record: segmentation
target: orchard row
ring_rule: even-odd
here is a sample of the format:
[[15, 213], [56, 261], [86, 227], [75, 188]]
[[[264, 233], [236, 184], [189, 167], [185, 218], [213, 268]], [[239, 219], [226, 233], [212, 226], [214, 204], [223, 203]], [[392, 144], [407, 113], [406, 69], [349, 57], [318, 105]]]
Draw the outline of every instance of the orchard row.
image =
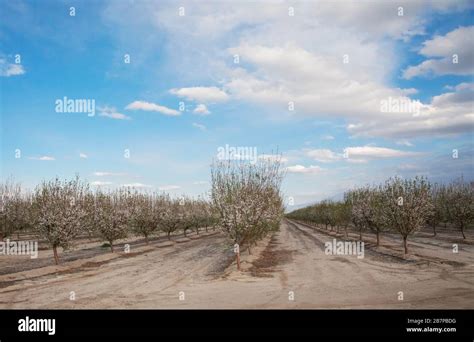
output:
[[287, 215], [289, 218], [325, 226], [325, 228], [343, 228], [347, 237], [347, 230], [349, 226], [359, 231], [361, 240], [363, 231], [371, 231], [376, 234], [377, 246], [380, 242], [380, 233], [384, 231], [398, 232], [402, 236], [405, 254], [408, 253], [407, 240], [410, 235], [429, 225], [433, 230], [433, 235], [436, 236], [436, 227], [441, 224], [459, 231], [465, 240], [465, 231], [474, 221], [474, 183], [469, 183], [460, 178], [448, 184], [431, 184], [425, 177], [416, 177], [412, 179], [403, 179], [396, 177], [387, 180], [384, 184], [376, 185], [369, 185], [345, 192], [343, 200], [339, 201], [326, 200], [314, 205], [294, 211]]
[[55, 262], [59, 263], [58, 248], [68, 249], [78, 238], [86, 236], [99, 238], [107, 243], [114, 252], [114, 242], [130, 235], [143, 236], [147, 244], [150, 235], [163, 231], [169, 240], [173, 232], [182, 231], [185, 237], [188, 231], [193, 230], [198, 234], [201, 228], [218, 227], [226, 234], [231, 244], [247, 248], [271, 231], [278, 229], [283, 213], [282, 197], [279, 190], [282, 179], [282, 174], [279, 161], [260, 161], [255, 164], [250, 163], [226, 161], [213, 163], [211, 173], [211, 193], [209, 198], [172, 197], [163, 193], [138, 191], [132, 188], [122, 188], [106, 191], [99, 189], [91, 190], [88, 183], [77, 177], [72, 180], [61, 180], [57, 178], [49, 181], [44, 181], [31, 192], [27, 192], [11, 179], [0, 184], [0, 239], [4, 239], [14, 233], [23, 231], [35, 233], [49, 244], [53, 250]]

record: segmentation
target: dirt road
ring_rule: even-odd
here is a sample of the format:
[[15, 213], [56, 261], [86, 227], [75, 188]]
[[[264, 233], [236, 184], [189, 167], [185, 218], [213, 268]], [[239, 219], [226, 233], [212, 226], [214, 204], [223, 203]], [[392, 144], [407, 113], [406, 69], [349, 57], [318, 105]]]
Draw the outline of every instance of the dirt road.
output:
[[[252, 254], [243, 253], [243, 272], [237, 272], [234, 265], [228, 265], [233, 256], [220, 233], [166, 247], [141, 247], [136, 251], [111, 260], [105, 260], [94, 257], [80, 267], [67, 267], [58, 272], [39, 276], [39, 269], [25, 271], [20, 278], [10, 273], [7, 283], [4, 276], [0, 276], [0, 308], [474, 308], [474, 247], [470, 245], [464, 246], [459, 254], [438, 260], [417, 258], [406, 260], [388, 255], [368, 246], [362, 260], [353, 255], [325, 255], [324, 243], [334, 238], [324, 233], [300, 224], [284, 221], [279, 231], [252, 249]], [[444, 248], [451, 247], [447, 242], [444, 247], [416, 242], [420, 245], [412, 248], [428, 249], [428, 256], [436, 247], [443, 250], [436, 255], [448, 255]], [[71, 291], [74, 291], [75, 299], [71, 300]], [[449, 258], [457, 258], [454, 264]], [[399, 300], [402, 291], [404, 300]]]

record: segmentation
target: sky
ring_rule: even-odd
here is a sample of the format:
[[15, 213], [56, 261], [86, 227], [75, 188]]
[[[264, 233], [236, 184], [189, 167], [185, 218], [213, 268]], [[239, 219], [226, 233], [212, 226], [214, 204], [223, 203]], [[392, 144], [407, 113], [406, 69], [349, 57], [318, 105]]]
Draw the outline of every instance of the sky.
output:
[[[13, 178], [29, 188], [54, 177], [71, 178], [78, 174], [93, 187], [110, 188], [123, 186], [197, 196], [210, 190], [210, 166], [221, 148], [241, 148], [257, 152], [258, 158], [272, 158], [279, 153], [286, 173], [283, 188], [284, 198], [296, 206], [328, 198], [336, 198], [349, 188], [381, 182], [392, 176], [411, 177], [422, 174], [434, 182], [446, 182], [461, 176], [473, 180], [474, 76], [474, 1], [179, 1], [14, 1], [0, 0], [0, 63], [1, 179]], [[86, 100], [91, 108], [66, 107], [67, 101]]]

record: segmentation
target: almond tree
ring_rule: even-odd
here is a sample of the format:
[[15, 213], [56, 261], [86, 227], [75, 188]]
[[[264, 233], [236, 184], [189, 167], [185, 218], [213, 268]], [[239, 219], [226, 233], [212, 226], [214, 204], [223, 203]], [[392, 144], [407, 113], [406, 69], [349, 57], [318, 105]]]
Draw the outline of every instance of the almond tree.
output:
[[203, 199], [199, 199], [198, 201], [198, 205], [197, 205], [199, 216], [198, 215], [199, 226], [204, 227], [206, 232], [208, 232], [208, 227], [213, 224], [212, 223], [212, 209], [209, 203]]
[[381, 188], [367, 186], [358, 190], [358, 199], [353, 206], [353, 211], [360, 221], [362, 221], [364, 226], [376, 233], [376, 245], [379, 246], [380, 242], [380, 234], [383, 230], [388, 228], [386, 221], [384, 212], [385, 206], [385, 201], [383, 189]]
[[333, 218], [331, 214], [331, 206], [332, 202], [329, 200], [324, 200], [318, 205], [316, 206], [319, 208], [318, 213], [319, 211], [320, 219], [321, 223], [325, 225], [325, 229], [328, 230], [328, 225], [332, 226], [333, 222]]
[[114, 252], [114, 241], [121, 239], [126, 237], [131, 217], [130, 198], [130, 193], [128, 189], [121, 189], [108, 194], [98, 191], [95, 197], [94, 220], [94, 224], [96, 231], [99, 235], [101, 237], [109, 243], [111, 252]]
[[33, 200], [33, 207], [36, 213], [35, 218], [35, 226], [40, 236], [47, 240], [53, 249], [55, 263], [59, 265], [59, 259], [57, 249], [59, 246], [65, 250], [69, 248], [73, 240], [81, 232], [81, 224], [86, 214], [82, 204], [84, 197], [89, 188], [76, 177], [73, 181], [61, 181], [57, 178], [51, 181], [43, 182], [36, 188]]
[[365, 227], [365, 220], [363, 215], [363, 211], [359, 209], [364, 205], [365, 199], [363, 189], [356, 189], [346, 192], [347, 199], [351, 204], [351, 221], [353, 225], [359, 232], [359, 240], [363, 241], [362, 240], [362, 232]]
[[432, 213], [433, 206], [431, 202], [430, 195], [431, 188], [429, 183], [426, 178], [418, 176], [412, 179], [390, 178], [385, 184], [384, 189], [387, 200], [385, 204], [385, 211], [388, 222], [386, 222], [399, 232], [403, 239], [404, 253], [408, 254], [407, 239], [410, 234], [422, 228], [428, 218]]
[[449, 185], [448, 196], [448, 205], [450, 209], [451, 218], [456, 228], [460, 230], [464, 240], [466, 238], [464, 230], [474, 219], [474, 188], [473, 183], [467, 183], [461, 178], [456, 180]]
[[444, 228], [448, 228], [448, 223], [452, 223], [453, 221], [452, 208], [450, 204], [450, 186], [445, 184], [443, 185], [438, 186], [437, 193], [437, 197], [439, 197], [439, 208], [440, 212], [441, 220], [444, 224]]
[[183, 218], [183, 212], [181, 204], [179, 199], [172, 199], [168, 196], [165, 197], [164, 206], [161, 215], [160, 230], [166, 233], [168, 240], [171, 240], [171, 234], [177, 230], [182, 226]]
[[147, 245], [149, 242], [149, 236], [158, 229], [161, 218], [160, 215], [163, 209], [163, 197], [157, 194], [146, 194], [134, 193], [130, 199], [131, 204], [129, 208], [131, 212], [130, 215], [130, 224], [132, 231], [136, 234], [144, 236]]
[[351, 220], [351, 215], [352, 207], [349, 198], [348, 198], [345, 193], [344, 198], [344, 200], [336, 204], [336, 210], [337, 224], [343, 227], [344, 228], [344, 232], [346, 239], [348, 236], [347, 228]]
[[192, 224], [190, 224], [190, 227], [195, 229], [197, 234], [199, 234], [199, 229], [204, 226], [207, 233], [208, 229], [208, 225], [210, 225], [210, 221], [212, 213], [212, 211], [209, 203], [202, 198], [198, 197], [198, 199], [191, 201], [191, 206], [189, 214]]
[[0, 183], [0, 241], [16, 232], [18, 235], [20, 231], [32, 228], [32, 221], [34, 212], [31, 207], [32, 198], [31, 194], [23, 193], [20, 183], [15, 183], [11, 178], [4, 183]]
[[205, 209], [204, 220], [206, 229], [206, 233], [208, 231], [208, 227], [212, 227], [213, 230], [216, 229], [220, 221], [219, 216], [219, 214], [215, 207], [211, 204], [213, 203], [206, 202], [205, 205]]
[[436, 227], [443, 219], [443, 215], [445, 204], [444, 202], [445, 198], [443, 194], [445, 187], [437, 184], [434, 184], [430, 195], [433, 208], [431, 215], [428, 216], [427, 223], [433, 228], [433, 236], [437, 236]]
[[0, 186], [0, 241], [12, 234], [13, 228], [9, 223], [8, 213], [7, 206], [9, 199], [9, 191], [7, 183], [1, 183]]
[[188, 230], [194, 228], [197, 230], [197, 234], [200, 234], [197, 228], [199, 225], [198, 218], [199, 212], [198, 214], [198, 209], [195, 202], [191, 199], [186, 198], [182, 197], [180, 200], [179, 212], [176, 213], [179, 217], [181, 221], [180, 226], [183, 231], [183, 234], [186, 238]]
[[212, 165], [211, 172], [211, 179], [212, 189], [211, 196], [213, 204], [219, 214], [219, 223], [231, 242], [239, 246], [236, 254], [237, 258], [237, 266], [240, 270], [240, 248], [248, 247], [257, 240], [278, 227], [283, 213], [283, 208], [280, 191], [280, 187], [283, 176], [281, 170], [279, 161], [271, 160], [260, 160], [255, 164], [240, 162], [217, 162]]
[[323, 224], [323, 213], [324, 209], [321, 203], [320, 203], [309, 207], [300, 209], [297, 215], [297, 219], [303, 220], [307, 223], [312, 223], [316, 225], [320, 225]]
[[82, 200], [82, 204], [83, 208], [86, 212], [85, 216], [82, 220], [82, 231], [87, 234], [87, 236], [91, 239], [97, 234], [97, 230], [95, 224], [95, 217], [96, 199], [96, 195], [91, 191], [87, 191]]
[[329, 224], [331, 232], [337, 224], [337, 220], [335, 206], [336, 206], [334, 201], [328, 199], [324, 201], [323, 200], [324, 205], [324, 209], [323, 214], [324, 212], [324, 219], [327, 227]]
[[277, 189], [269, 187], [259, 193], [262, 203], [261, 207], [255, 209], [255, 211], [251, 217], [253, 219], [249, 233], [246, 242], [250, 254], [250, 246], [266, 236], [269, 232], [278, 231], [280, 223], [283, 216], [283, 204], [282, 197]]

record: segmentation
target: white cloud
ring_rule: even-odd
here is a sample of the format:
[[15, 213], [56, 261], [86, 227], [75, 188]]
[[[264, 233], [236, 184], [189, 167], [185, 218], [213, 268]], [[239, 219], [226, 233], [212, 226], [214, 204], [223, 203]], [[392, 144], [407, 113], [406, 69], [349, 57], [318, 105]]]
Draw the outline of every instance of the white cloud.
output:
[[[331, 23], [345, 28], [349, 31], [366, 32], [367, 37], [374, 39], [387, 37], [407, 41], [412, 37], [424, 33], [424, 22], [420, 15], [424, 5], [426, 9], [431, 4], [424, 4], [419, 1], [398, 1], [397, 3], [389, 2], [370, 2], [348, 1], [334, 1], [321, 3], [318, 17], [324, 16], [322, 20], [326, 23]], [[400, 6], [404, 8], [403, 16], [398, 16], [398, 10]], [[383, 29], [380, 28], [383, 24]]]
[[341, 159], [340, 155], [328, 149], [314, 149], [312, 150], [308, 150], [306, 151], [306, 155], [314, 160], [321, 162], [331, 162], [336, 161]]
[[349, 158], [347, 159], [346, 160], [346, 161], [352, 164], [361, 164], [366, 163], [369, 161], [366, 159], [354, 159]]
[[98, 115], [103, 117], [107, 117], [112, 119], [121, 120], [128, 120], [132, 119], [124, 114], [118, 112], [114, 107], [105, 106], [103, 107], [97, 107], [99, 113]]
[[161, 191], [166, 191], [177, 190], [181, 188], [180, 186], [174, 185], [166, 185], [164, 186], [160, 186], [159, 189]]
[[[352, 163], [364, 163], [369, 160], [386, 158], [409, 157], [419, 156], [423, 153], [392, 149], [383, 147], [369, 146], [359, 146], [355, 147], [348, 147], [344, 149], [344, 153], [338, 153], [328, 149], [315, 149], [311, 150], [305, 149], [303, 151], [306, 156], [318, 162], [327, 163], [342, 160]], [[297, 170], [302, 166], [300, 165], [294, 169]], [[344, 154], [347, 156], [344, 159]]]
[[[400, 102], [413, 103], [407, 94], [414, 94], [413, 89], [401, 89], [387, 87], [379, 75], [389, 75], [377, 67], [373, 70], [366, 69], [368, 65], [380, 65], [379, 57], [377, 49], [369, 46], [370, 56], [359, 56], [368, 62], [363, 67], [358, 64], [345, 66], [341, 61], [320, 51], [315, 52], [293, 45], [285, 45], [278, 47], [244, 44], [228, 50], [232, 54], [239, 54], [253, 69], [234, 68], [230, 73], [230, 80], [223, 86], [234, 98], [279, 107], [276, 113], [287, 112], [288, 101], [295, 102], [295, 111], [290, 115], [309, 116], [326, 116], [343, 117], [348, 121], [347, 130], [354, 135], [358, 135], [409, 138], [419, 135], [446, 135], [469, 131], [472, 126], [472, 103], [454, 103], [454, 98], [450, 99], [449, 105], [442, 108], [440, 104], [441, 98], [435, 97], [431, 103], [417, 102], [416, 111], [393, 111], [383, 112], [381, 105], [389, 99], [396, 99]], [[471, 89], [463, 89], [466, 100]], [[354, 57], [351, 49], [350, 59]], [[387, 60], [396, 60], [392, 57]], [[389, 71], [391, 66], [386, 66]]]
[[84, 153], [80, 152], [79, 155], [80, 158], [83, 159], [87, 159], [88, 157], [88, 155]]
[[[474, 25], [467, 27], [460, 27], [450, 32], [443, 36], [439, 35], [430, 40], [425, 41], [419, 53], [426, 57], [435, 57], [428, 59], [417, 65], [408, 67], [403, 73], [404, 79], [410, 79], [417, 76], [428, 75], [471, 75], [474, 71]], [[457, 55], [457, 63], [453, 63], [453, 55]]]
[[281, 155], [275, 154], [259, 154], [257, 158], [262, 160], [275, 161], [273, 162], [287, 163], [288, 161], [289, 160]]
[[408, 163], [405, 163], [398, 166], [397, 169], [401, 171], [414, 171], [421, 170], [422, 168], [420, 165]]
[[199, 130], [204, 131], [207, 129], [206, 126], [198, 123], [192, 123], [192, 126], [199, 129]]
[[122, 184], [123, 187], [140, 188], [147, 188], [151, 186], [141, 183], [128, 183], [126, 184]]
[[397, 158], [404, 157], [414, 157], [423, 155], [423, 153], [417, 152], [405, 151], [387, 148], [382, 147], [370, 146], [361, 146], [359, 147], [347, 147], [345, 150], [349, 162], [364, 162], [368, 160], [375, 159]]
[[[230, 49], [229, 54], [237, 54], [250, 65], [251, 69], [236, 68], [229, 71], [229, 81], [225, 83], [224, 88], [233, 98], [274, 106], [287, 111], [289, 101], [293, 102], [295, 107], [294, 115], [307, 116], [324, 116], [331, 115], [341, 117], [348, 117], [354, 120], [365, 120], [381, 116], [381, 101], [390, 97], [404, 99], [407, 90], [387, 87], [379, 79], [381, 74], [387, 74], [380, 71], [378, 67], [371, 69], [367, 65], [380, 65], [378, 50], [374, 47], [368, 47], [371, 56], [359, 56], [368, 62], [363, 65], [353, 62], [354, 66], [349, 67], [342, 62], [342, 53], [339, 58], [319, 51], [313, 52], [299, 46], [287, 44], [279, 47], [272, 47], [261, 45], [251, 45], [246, 43]], [[383, 116], [394, 116], [390, 113]]]
[[347, 126], [349, 132], [355, 136], [380, 136], [407, 139], [410, 138], [418, 138], [424, 136], [446, 136], [455, 135], [471, 131], [474, 123], [474, 83], [461, 83], [453, 88], [453, 91], [433, 97], [430, 103], [422, 106], [419, 115], [415, 115], [408, 113], [399, 113], [390, 117], [384, 117], [352, 123]]
[[44, 155], [46, 156], [33, 157], [29, 157], [29, 159], [33, 160], [46, 161], [54, 161], [55, 159], [55, 158], [51, 156], [48, 156]]
[[16, 76], [20, 75], [25, 74], [25, 70], [23, 66], [19, 64], [8, 63], [6, 59], [0, 58], [0, 76], [5, 77]]
[[93, 173], [95, 177], [96, 176], [100, 177], [107, 176], [124, 176], [127, 174], [125, 173], [117, 173], [111, 172], [97, 171]]
[[[184, 81], [197, 87], [171, 89], [171, 93], [200, 103], [215, 102], [232, 99], [264, 105], [267, 112], [276, 115], [343, 118], [347, 121], [347, 128], [350, 134], [402, 138], [411, 138], [419, 133], [441, 135], [468, 131], [468, 114], [451, 111], [452, 119], [446, 121], [447, 109], [441, 113], [436, 109], [424, 110], [432, 116], [429, 120], [413, 117], [412, 113], [380, 113], [380, 101], [389, 98], [402, 98], [415, 94], [417, 89], [399, 89], [389, 84], [402, 61], [397, 40], [409, 41], [413, 36], [426, 34], [425, 29], [433, 13], [448, 13], [459, 12], [472, 7], [472, 1], [399, 1], [395, 2], [346, 1], [316, 2], [300, 2], [290, 5], [295, 8], [295, 17], [288, 17], [288, 3], [274, 3], [200, 4], [184, 1], [187, 15], [185, 22], [176, 20], [176, 6], [148, 4], [139, 5], [110, 4], [107, 8], [107, 17], [114, 25], [123, 25], [127, 36], [131, 25], [146, 35], [156, 30], [166, 33], [170, 38], [170, 58], [179, 65]], [[287, 108], [289, 100], [295, 102], [295, 112], [288, 113]], [[215, 82], [207, 87], [199, 86], [204, 80]], [[240, 64], [232, 64], [234, 55], [239, 55]], [[130, 24], [130, 10], [138, 18]], [[344, 54], [349, 56], [349, 64], [342, 64]], [[403, 7], [403, 16], [398, 16], [398, 7]]]
[[198, 104], [194, 110], [193, 113], [201, 115], [209, 115], [210, 113], [210, 112], [206, 106], [207, 105], [202, 104]]
[[96, 186], [104, 186], [111, 185], [114, 183], [107, 181], [94, 181], [90, 183], [91, 185]]
[[330, 135], [323, 135], [321, 138], [321, 140], [333, 140], [335, 139], [334, 136]]
[[409, 140], [405, 139], [402, 139], [395, 142], [397, 143], [395, 144], [403, 146], [412, 147], [413, 145]]
[[[424, 32], [423, 27], [424, 21], [421, 17], [422, 11], [438, 5], [439, 1], [428, 2], [414, 1], [380, 2], [340, 1], [336, 0], [329, 2], [299, 2], [295, 3], [268, 1], [262, 1], [257, 4], [246, 2], [220, 4], [215, 3], [209, 4], [184, 1], [185, 8], [192, 16], [186, 16], [186, 24], [176, 20], [176, 7], [157, 6], [145, 9], [144, 14], [152, 14], [154, 23], [161, 29], [173, 33], [178, 36], [189, 35], [192, 41], [217, 41], [230, 34], [236, 35], [243, 28], [248, 27], [249, 34], [256, 35], [267, 26], [286, 26], [290, 24], [298, 28], [305, 27], [314, 29], [330, 25], [342, 26], [348, 32], [356, 30], [365, 33], [368, 38], [381, 38], [387, 36], [398, 39], [407, 39], [413, 36]], [[443, 6], [443, 11], [454, 10], [455, 4], [451, 1], [444, 1]], [[288, 17], [288, 6], [295, 7], [295, 17]], [[404, 16], [397, 16], [399, 5], [404, 8]], [[380, 30], [383, 23], [385, 30]]]
[[324, 170], [321, 167], [312, 165], [308, 167], [306, 167], [302, 165], [297, 164], [297, 165], [287, 167], [286, 170], [288, 173], [292, 173], [311, 174], [319, 173]]
[[189, 100], [201, 102], [206, 103], [220, 102], [225, 101], [229, 98], [227, 94], [222, 90], [216, 87], [191, 87], [187, 88], [171, 89], [170, 93]]
[[142, 101], [134, 101], [126, 106], [125, 109], [128, 110], [136, 110], [153, 111], [158, 112], [165, 115], [172, 116], [177, 116], [181, 115], [181, 112], [170, 108], [153, 103]]
[[474, 99], [474, 83], [461, 83], [452, 88], [452, 92], [445, 93], [437, 96], [434, 96], [431, 103], [433, 107], [442, 108], [448, 108], [454, 105], [458, 105], [462, 106], [467, 105], [472, 107]]
[[196, 181], [192, 183], [195, 185], [206, 185], [210, 183], [207, 181]]

